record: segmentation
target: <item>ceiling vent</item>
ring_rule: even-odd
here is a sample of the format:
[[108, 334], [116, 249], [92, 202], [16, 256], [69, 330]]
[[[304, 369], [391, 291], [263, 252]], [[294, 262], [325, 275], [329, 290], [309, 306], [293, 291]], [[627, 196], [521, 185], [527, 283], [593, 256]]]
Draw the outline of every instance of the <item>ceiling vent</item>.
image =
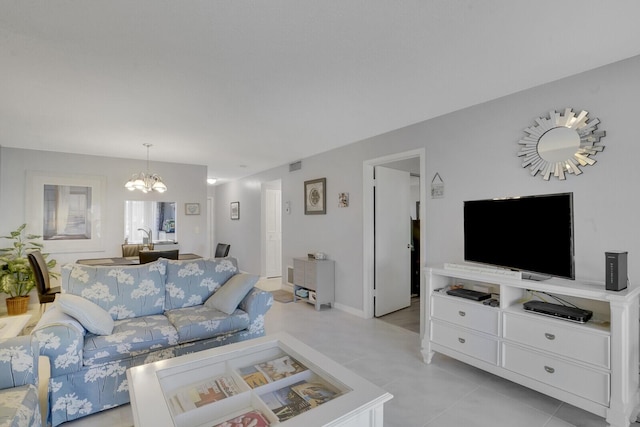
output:
[[294, 162], [289, 164], [289, 172], [293, 172], [301, 169], [302, 165], [301, 159], [300, 161]]

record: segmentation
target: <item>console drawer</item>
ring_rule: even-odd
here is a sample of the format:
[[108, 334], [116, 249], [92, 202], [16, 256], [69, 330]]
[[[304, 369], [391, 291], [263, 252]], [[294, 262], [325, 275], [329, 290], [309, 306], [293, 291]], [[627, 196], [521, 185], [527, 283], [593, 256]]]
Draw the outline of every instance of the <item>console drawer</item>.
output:
[[497, 309], [485, 306], [480, 303], [466, 301], [459, 298], [453, 299], [450, 297], [445, 297], [434, 294], [432, 300], [431, 317], [482, 332], [497, 336], [499, 331], [499, 313]]
[[587, 399], [605, 406], [609, 406], [610, 392], [610, 377], [608, 373], [591, 369], [564, 361], [542, 353], [530, 351], [504, 343], [503, 348], [503, 367], [516, 373]]
[[431, 340], [436, 343], [473, 357], [495, 365], [498, 365], [498, 352], [499, 350], [498, 341], [488, 337], [481, 336], [470, 331], [446, 325], [434, 320], [431, 324]]
[[609, 334], [588, 329], [582, 325], [568, 323], [564, 326], [561, 321], [547, 319], [541, 316], [534, 318], [528, 316], [505, 312], [503, 322], [504, 338], [513, 341], [573, 359], [593, 364], [606, 369], [610, 369], [610, 338]]

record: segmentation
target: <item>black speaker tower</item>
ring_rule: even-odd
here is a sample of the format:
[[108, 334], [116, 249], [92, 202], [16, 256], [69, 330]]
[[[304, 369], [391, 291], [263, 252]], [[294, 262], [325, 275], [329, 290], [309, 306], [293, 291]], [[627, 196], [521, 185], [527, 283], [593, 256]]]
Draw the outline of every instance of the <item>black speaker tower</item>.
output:
[[624, 251], [611, 251], [609, 252], [605, 252], [605, 278], [606, 290], [616, 291], [620, 291], [627, 288], [628, 275], [627, 274], [627, 258], [628, 252]]

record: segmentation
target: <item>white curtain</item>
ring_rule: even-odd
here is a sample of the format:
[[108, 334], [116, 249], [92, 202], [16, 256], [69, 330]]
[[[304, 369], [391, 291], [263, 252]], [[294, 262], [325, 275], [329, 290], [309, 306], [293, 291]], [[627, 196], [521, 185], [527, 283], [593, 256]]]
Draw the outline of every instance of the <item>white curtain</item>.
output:
[[56, 210], [56, 235], [65, 234], [65, 230], [67, 226], [68, 222], [69, 210], [69, 203], [71, 190], [70, 186], [57, 185]]

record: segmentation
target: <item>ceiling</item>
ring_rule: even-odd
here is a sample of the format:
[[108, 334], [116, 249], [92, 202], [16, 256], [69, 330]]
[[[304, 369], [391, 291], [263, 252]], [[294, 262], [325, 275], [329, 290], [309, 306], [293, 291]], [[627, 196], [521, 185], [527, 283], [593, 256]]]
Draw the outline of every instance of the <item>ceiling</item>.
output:
[[225, 180], [245, 176], [408, 125], [640, 54], [640, 3], [636, 0], [601, 1], [407, 0], [251, 0], [199, 1], [119, 0], [0, 0], [0, 146], [141, 159], [147, 158], [143, 143], [151, 143], [150, 160], [207, 165], [209, 176]]

